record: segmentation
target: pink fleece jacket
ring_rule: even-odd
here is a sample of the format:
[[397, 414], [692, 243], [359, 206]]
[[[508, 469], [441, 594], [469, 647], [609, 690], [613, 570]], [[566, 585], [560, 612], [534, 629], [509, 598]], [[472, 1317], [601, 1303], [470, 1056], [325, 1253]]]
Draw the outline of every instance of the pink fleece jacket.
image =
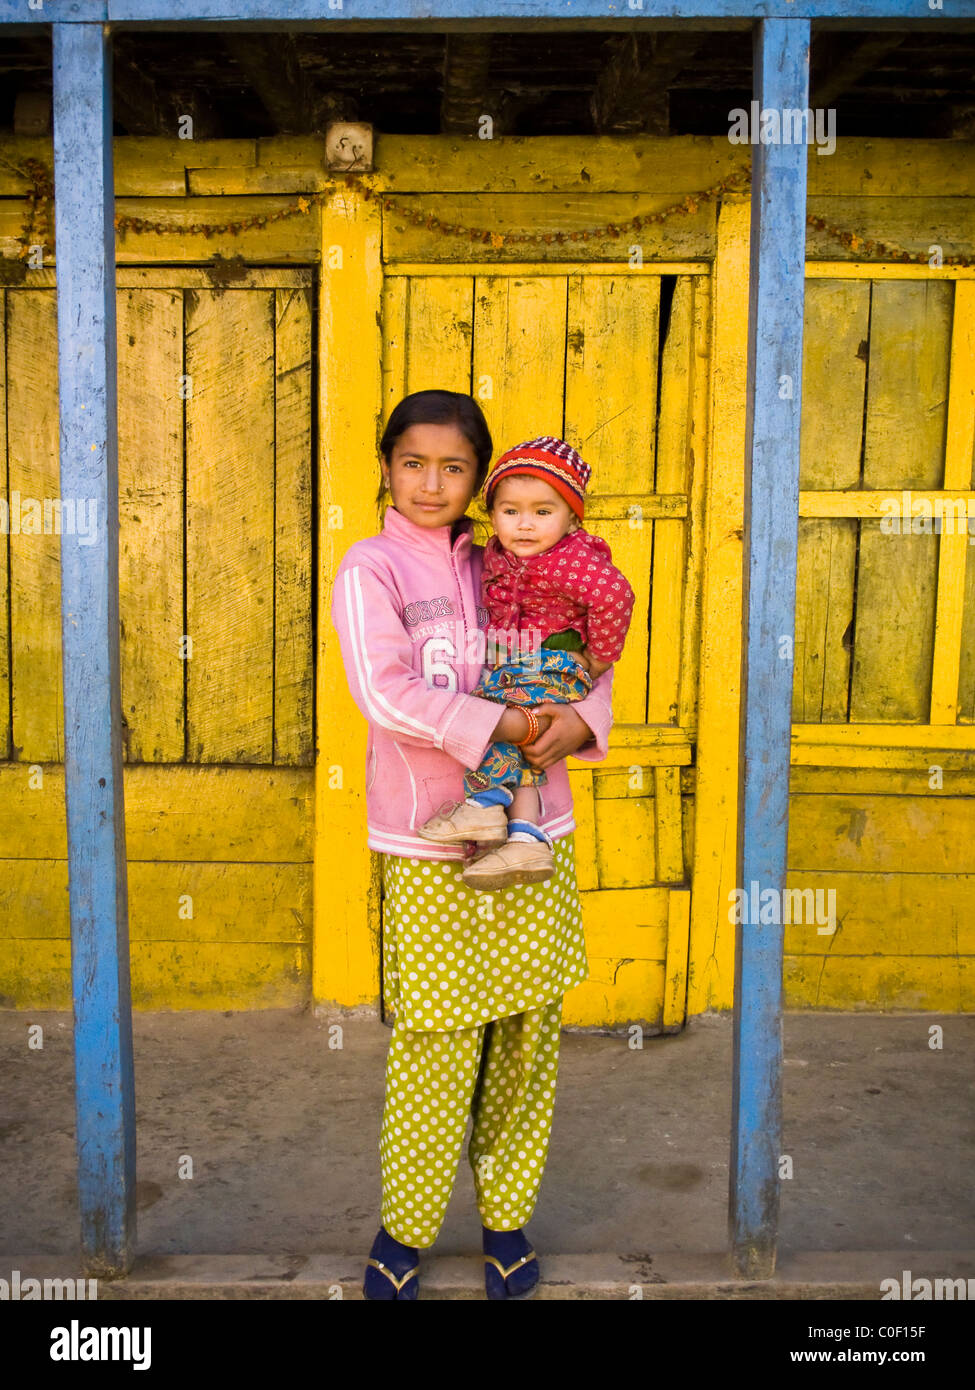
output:
[[[463, 798], [463, 771], [480, 763], [503, 711], [500, 704], [471, 695], [483, 665], [488, 613], [479, 600], [483, 548], [472, 543], [473, 524], [466, 517], [452, 546], [450, 526], [422, 529], [388, 506], [381, 535], [352, 544], [335, 574], [331, 607], [351, 694], [368, 723], [366, 791], [369, 848], [386, 853], [426, 859], [463, 859], [463, 848], [426, 842], [414, 832], [446, 801]], [[611, 719], [612, 668], [596, 682], [590, 695], [573, 705], [595, 737], [573, 756], [597, 762], [606, 756]], [[555, 840], [575, 830], [570, 783], [564, 759], [547, 770], [548, 782], [540, 788], [542, 828]]]

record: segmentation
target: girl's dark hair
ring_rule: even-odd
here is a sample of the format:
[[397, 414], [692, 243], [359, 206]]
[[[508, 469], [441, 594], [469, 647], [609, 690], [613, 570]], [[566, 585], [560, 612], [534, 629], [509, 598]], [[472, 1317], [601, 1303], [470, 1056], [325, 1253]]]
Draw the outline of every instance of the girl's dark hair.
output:
[[[394, 447], [399, 437], [414, 424], [455, 424], [471, 445], [477, 458], [476, 491], [481, 487], [487, 475], [493, 451], [493, 443], [484, 414], [475, 400], [470, 396], [462, 393], [434, 389], [411, 393], [399, 401], [391, 413], [379, 444], [379, 449], [388, 464]], [[381, 479], [376, 503], [382, 499], [386, 488]]]

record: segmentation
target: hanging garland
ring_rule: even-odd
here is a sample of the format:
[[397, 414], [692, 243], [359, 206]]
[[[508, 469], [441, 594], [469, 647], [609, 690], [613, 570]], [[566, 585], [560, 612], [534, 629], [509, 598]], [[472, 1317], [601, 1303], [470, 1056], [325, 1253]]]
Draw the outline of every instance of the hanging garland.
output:
[[[673, 217], [694, 213], [702, 206], [732, 193], [742, 194], [750, 186], [750, 170], [744, 169], [697, 193], [690, 194], [661, 211], [638, 215], [624, 222], [571, 231], [506, 233], [451, 223], [396, 202], [394, 198], [373, 189], [354, 174], [339, 176], [324, 190], [303, 195], [276, 211], [225, 223], [169, 224], [117, 213], [113, 225], [122, 236], [128, 231], [166, 235], [236, 236], [299, 215], [307, 215], [312, 206], [325, 203], [337, 187], [354, 187], [365, 200], [378, 197], [384, 210], [394, 211], [418, 226], [449, 236], [460, 236], [496, 249], [513, 245], [546, 245], [620, 237], [629, 232], [665, 222]], [[43, 253], [55, 252], [51, 221], [54, 199], [53, 176], [39, 160], [28, 159], [19, 167], [0, 157], [1, 162], [31, 183], [26, 195], [27, 210], [19, 245], [18, 259], [28, 259], [32, 246], [41, 246]], [[807, 214], [805, 224], [834, 238], [854, 252], [883, 261], [928, 264], [928, 252], [910, 252], [888, 242], [872, 239], [831, 224], [824, 218]], [[940, 263], [945, 266], [972, 267], [975, 263], [975, 256], [943, 256]]]

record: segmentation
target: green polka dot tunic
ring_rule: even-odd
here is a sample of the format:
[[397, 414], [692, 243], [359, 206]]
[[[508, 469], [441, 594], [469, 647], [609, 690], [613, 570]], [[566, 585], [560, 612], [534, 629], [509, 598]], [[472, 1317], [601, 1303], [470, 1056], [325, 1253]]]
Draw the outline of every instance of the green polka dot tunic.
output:
[[463, 863], [458, 860], [435, 861], [384, 855], [382, 874], [384, 901], [383, 962], [385, 999], [398, 1024], [408, 1029], [429, 1032], [468, 1028], [550, 1004], [589, 975], [571, 835], [554, 842], [555, 873], [549, 881], [492, 892], [480, 892], [468, 887], [461, 878]]

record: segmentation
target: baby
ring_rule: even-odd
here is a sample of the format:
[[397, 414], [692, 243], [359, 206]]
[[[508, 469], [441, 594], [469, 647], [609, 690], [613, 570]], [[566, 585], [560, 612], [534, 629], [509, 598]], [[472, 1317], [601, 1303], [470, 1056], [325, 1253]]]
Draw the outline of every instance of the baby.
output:
[[[519, 445], [502, 455], [485, 483], [484, 498], [495, 532], [485, 547], [481, 595], [489, 614], [488, 664], [473, 694], [523, 708], [529, 717], [529, 731], [521, 744], [492, 743], [478, 769], [464, 774], [465, 801], [446, 805], [417, 832], [428, 841], [452, 844], [475, 841], [479, 849], [461, 875], [470, 887], [490, 890], [547, 880], [554, 872], [553, 842], [540, 825], [540, 800], [536, 788], [546, 782], [546, 774], [533, 769], [519, 751], [537, 738], [541, 725], [531, 706], [546, 702], [574, 702], [585, 698], [596, 679], [620, 658], [632, 614], [635, 593], [612, 561], [610, 548], [601, 538], [583, 529], [584, 495], [591, 471], [576, 450], [559, 438], [543, 436]], [[500, 657], [491, 653], [491, 642], [503, 647]]]

